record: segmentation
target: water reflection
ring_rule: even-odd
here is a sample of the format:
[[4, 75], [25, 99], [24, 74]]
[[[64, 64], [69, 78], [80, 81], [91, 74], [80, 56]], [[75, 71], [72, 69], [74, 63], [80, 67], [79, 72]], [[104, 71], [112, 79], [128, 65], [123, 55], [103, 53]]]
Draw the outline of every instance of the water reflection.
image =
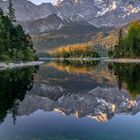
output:
[[[139, 131], [140, 127], [140, 107], [140, 103], [139, 88], [139, 70], [140, 66], [137, 64], [134, 65], [130, 64], [110, 64], [98, 62], [99, 63], [89, 62], [82, 62], [74, 63], [65, 61], [64, 63], [58, 61], [56, 62], [50, 62], [40, 66], [38, 73], [34, 74], [37, 70], [33, 67], [29, 68], [9, 70], [0, 72], [0, 115], [1, 121], [4, 120], [0, 125], [0, 139], [9, 140], [13, 139], [16, 140], [35, 140], [33, 139], [42, 140], [67, 140], [100, 140], [98, 139], [117, 140], [123, 139], [132, 140], [138, 140], [140, 137]], [[16, 123], [15, 125], [12, 124], [13, 118]], [[132, 93], [136, 93], [135, 99]]]
[[98, 64], [100, 62], [96, 61], [70, 61], [66, 60], [62, 61], [63, 60], [59, 61], [60, 60], [53, 62], [49, 63], [49, 66], [51, 66], [61, 71], [64, 71], [70, 73], [80, 74], [84, 73], [88, 73], [94, 69], [95, 69], [95, 68]]
[[39, 73], [35, 76], [35, 84], [34, 81], [34, 73], [37, 71], [34, 67], [19, 69], [8, 70], [0, 72], [0, 85], [1, 83], [0, 92], [0, 120], [3, 121], [7, 114], [7, 111], [13, 114], [14, 121], [16, 116], [29, 115], [39, 109], [41, 109], [47, 112], [50, 111], [56, 111], [69, 116], [72, 114], [77, 117], [80, 118], [88, 116], [102, 122], [110, 120], [116, 114], [126, 113], [129, 114], [136, 114], [139, 110], [139, 96], [137, 99], [136, 95], [138, 95], [140, 90], [139, 85], [140, 82], [139, 75], [140, 64], [123, 64], [115, 63], [107, 64], [99, 62], [91, 61], [77, 61], [73, 62], [69, 61], [53, 61], [55, 62], [50, 62], [40, 67]]
[[17, 112], [18, 104], [24, 99], [26, 92], [27, 91], [31, 90], [33, 86], [34, 80], [34, 73], [35, 73], [37, 68], [33, 67], [29, 67], [31, 68], [17, 69], [16, 69], [1, 71], [0, 74], [0, 121], [3, 121], [7, 114], [7, 112], [12, 114], [14, 120], [15, 122]]
[[[126, 64], [109, 64], [109, 65], [102, 63], [91, 61], [93, 62], [83, 62], [55, 61], [42, 66], [41, 67], [37, 77], [36, 83], [30, 93], [26, 97], [24, 101], [20, 104], [18, 112], [20, 116], [24, 115], [28, 115], [34, 112], [39, 109], [41, 109], [47, 112], [52, 111], [50, 112], [56, 111], [68, 116], [72, 114], [73, 115], [79, 118], [87, 117], [95, 119], [102, 122], [106, 122], [112, 118], [117, 114], [120, 114], [124, 113], [129, 114], [136, 114], [139, 110], [140, 103], [138, 102], [140, 98], [133, 98], [128, 89], [124, 83], [126, 82], [133, 83], [130, 78], [133, 74], [135, 80], [139, 73], [134, 69], [138, 67], [134, 67], [130, 64], [124, 65]], [[128, 73], [132, 75], [127, 75], [127, 81], [125, 81], [124, 75], [130, 70], [129, 65], [130, 65], [133, 70]], [[137, 75], [134, 75], [134, 70]], [[36, 104], [37, 101], [40, 104]]]
[[117, 78], [118, 86], [120, 90], [123, 88], [125, 88], [130, 92], [133, 97], [137, 97], [135, 96], [140, 95], [140, 64], [127, 64], [116, 63], [112, 64], [109, 64], [109, 68], [114, 74]]
[[[115, 79], [114, 75], [110, 72], [108, 70], [107, 64], [103, 64], [96, 62], [92, 61], [86, 62], [87, 61], [83, 62], [78, 61], [74, 62], [64, 61], [52, 61], [54, 62], [47, 63], [44, 65], [40, 67], [40, 70], [37, 77], [38, 78], [38, 86], [41, 85], [43, 86], [37, 88], [40, 89], [46, 86], [47, 88], [45, 89], [49, 89], [49, 87], [53, 88], [54, 87], [58, 87], [56, 91], [55, 89], [55, 97], [56, 95], [56, 93], [63, 89], [65, 92], [65, 94], [73, 93], [74, 92], [86, 94], [89, 91], [95, 88], [100, 87], [106, 87], [110, 86], [115, 83]], [[38, 92], [41, 94], [47, 94], [49, 93], [45, 91], [41, 93], [41, 91]], [[34, 92], [38, 91], [36, 90], [32, 91]], [[54, 92], [53, 92], [49, 95], [52, 95]], [[35, 86], [36, 88], [37, 86], [37, 85]]]

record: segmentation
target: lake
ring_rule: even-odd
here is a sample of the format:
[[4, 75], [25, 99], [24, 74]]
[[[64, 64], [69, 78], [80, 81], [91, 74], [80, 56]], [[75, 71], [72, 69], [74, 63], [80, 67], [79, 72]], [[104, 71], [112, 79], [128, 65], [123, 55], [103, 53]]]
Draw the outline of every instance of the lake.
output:
[[26, 67], [18, 69], [8, 69], [0, 72], [0, 140], [139, 140], [140, 138], [140, 96], [140, 64], [128, 64], [112, 63], [96, 61], [46, 61], [45, 64], [34, 67]]

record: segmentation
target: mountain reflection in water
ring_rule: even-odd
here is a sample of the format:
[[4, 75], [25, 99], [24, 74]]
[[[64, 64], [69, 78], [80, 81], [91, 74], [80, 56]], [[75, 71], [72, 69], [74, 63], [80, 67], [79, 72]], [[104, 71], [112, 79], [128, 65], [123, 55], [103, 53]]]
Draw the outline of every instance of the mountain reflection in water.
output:
[[[139, 83], [139, 64], [118, 64], [114, 63], [110, 64], [102, 64], [99, 62], [80, 62], [58, 61], [54, 61], [46, 64], [40, 67], [40, 71], [38, 73], [35, 77], [35, 82], [33, 87], [33, 70], [29, 72], [25, 72], [29, 69], [18, 70], [21, 77], [18, 77], [18, 73], [17, 70], [12, 70], [16, 73], [11, 75], [17, 80], [16, 82], [22, 81], [21, 86], [19, 86], [11, 81], [12, 85], [10, 83], [9, 91], [14, 93], [11, 88], [18, 90], [16, 92], [21, 94], [20, 97], [22, 97], [22, 93], [25, 95], [26, 91], [32, 88], [32, 90], [26, 94], [25, 99], [23, 95], [23, 97], [18, 107], [17, 112], [19, 116], [25, 115], [29, 115], [39, 109], [49, 112], [50, 111], [56, 111], [66, 115], [73, 115], [79, 118], [88, 116], [88, 117], [96, 119], [100, 121], [107, 121], [112, 118], [115, 114], [119, 114], [123, 113], [130, 114], [136, 114], [139, 110], [139, 98], [136, 96], [139, 95], [139, 89], [135, 82]], [[21, 88], [15, 88], [15, 85], [19, 87]], [[28, 79], [20, 79], [24, 77]]]
[[[20, 69], [5, 70], [0, 72], [0, 118], [1, 122], [0, 127], [0, 139], [9, 140], [13, 139], [16, 140], [35, 140], [33, 139], [42, 140], [83, 140], [97, 140], [101, 139], [116, 140], [124, 139], [133, 140], [138, 140], [139, 136], [137, 132], [140, 128], [139, 126], [140, 98], [139, 94], [140, 90], [139, 86], [140, 80], [140, 64], [130, 64], [108, 63], [89, 61], [77, 61], [73, 62], [65, 61], [54, 61], [52, 62], [47, 62], [39, 67], [32, 67]], [[131, 125], [132, 129], [129, 129]]]

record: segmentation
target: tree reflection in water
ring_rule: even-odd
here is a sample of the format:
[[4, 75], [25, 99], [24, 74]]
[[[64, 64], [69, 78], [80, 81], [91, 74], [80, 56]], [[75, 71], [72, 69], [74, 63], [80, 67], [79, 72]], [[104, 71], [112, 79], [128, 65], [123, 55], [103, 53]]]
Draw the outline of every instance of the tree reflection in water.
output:
[[91, 71], [98, 65], [99, 61], [89, 61], [91, 60], [87, 61], [82, 61], [78, 60], [74, 61], [73, 59], [73, 61], [65, 60], [58, 61], [60, 60], [53, 62], [48, 65], [51, 66], [61, 71], [64, 71], [69, 73], [82, 74], [87, 73]]
[[122, 89], [123, 84], [126, 84], [127, 88], [134, 98], [135, 97], [138, 95], [140, 95], [140, 64], [125, 64], [119, 63], [115, 63], [113, 64], [109, 64], [109, 68], [114, 74], [115, 75], [116, 75], [118, 81], [118, 85], [120, 90]]
[[2, 71], [0, 73], [0, 121], [4, 121], [5, 117], [6, 117], [7, 113], [11, 113], [13, 117], [15, 124], [16, 118], [16, 113], [19, 102], [23, 100], [25, 96], [26, 92], [27, 91], [31, 90], [33, 86], [34, 80], [34, 75], [37, 71], [38, 67], [27, 67], [29, 68], [18, 69], [14, 69]]

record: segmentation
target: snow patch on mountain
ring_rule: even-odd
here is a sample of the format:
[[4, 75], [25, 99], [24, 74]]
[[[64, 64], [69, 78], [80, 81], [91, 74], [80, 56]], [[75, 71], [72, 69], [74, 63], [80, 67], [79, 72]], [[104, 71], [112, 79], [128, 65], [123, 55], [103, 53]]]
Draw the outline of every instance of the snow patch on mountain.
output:
[[[134, 20], [140, 19], [140, 1], [138, 0], [86, 0], [56, 0], [56, 2], [52, 4], [50, 3], [43, 3], [40, 5], [36, 5], [31, 2], [27, 0], [13, 0], [14, 6], [16, 13], [17, 21], [20, 21], [20, 23], [31, 22], [36, 22], [36, 20], [48, 18], [48, 16], [53, 15], [55, 14], [60, 19], [56, 21], [56, 20], [57, 19], [52, 16], [51, 22], [52, 26], [48, 25], [49, 22], [43, 22], [37, 25], [41, 25], [42, 31], [44, 30], [46, 25], [47, 26], [52, 27], [53, 31], [54, 29], [58, 30], [56, 29], [63, 27], [60, 25], [65, 24], [62, 22], [80, 22], [78, 23], [86, 22], [97, 27], [106, 26], [121, 26], [125, 24], [129, 23]], [[0, 1], [0, 7], [7, 13], [8, 2], [4, 0]], [[62, 20], [61, 22], [59, 21]], [[26, 29], [29, 30], [31, 29]]]

